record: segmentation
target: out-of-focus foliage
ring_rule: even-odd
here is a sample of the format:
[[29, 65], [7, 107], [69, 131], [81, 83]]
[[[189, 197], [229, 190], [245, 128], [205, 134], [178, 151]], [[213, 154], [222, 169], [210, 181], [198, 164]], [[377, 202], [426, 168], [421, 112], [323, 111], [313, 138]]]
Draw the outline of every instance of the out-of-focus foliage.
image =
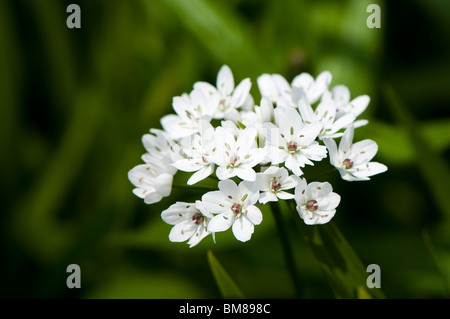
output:
[[[194, 82], [201, 80], [214, 83], [217, 72], [223, 64], [229, 65], [238, 81], [251, 76], [255, 101], [259, 101], [255, 78], [262, 73], [280, 73], [290, 80], [301, 71], [316, 75], [327, 69], [333, 74], [332, 85], [346, 84], [354, 97], [367, 93], [372, 100], [363, 116], [371, 121], [368, 126], [356, 130], [356, 139], [372, 138], [380, 145], [376, 159], [390, 167], [387, 173], [372, 178], [371, 182], [351, 183], [340, 180], [338, 173], [319, 177], [320, 181], [329, 180], [342, 199], [333, 223], [337, 225], [364, 265], [380, 264], [383, 293], [388, 298], [448, 298], [450, 271], [450, 208], [449, 168], [450, 146], [450, 94], [448, 76], [450, 70], [450, 4], [445, 0], [383, 1], [370, 0], [322, 1], [302, 0], [270, 1], [153, 0], [113, 1], [6, 0], [0, 2], [0, 105], [1, 247], [1, 297], [160, 298], [215, 298], [221, 296], [209, 266], [206, 251], [211, 250], [247, 298], [293, 297], [293, 289], [284, 262], [272, 215], [263, 207], [264, 220], [248, 243], [240, 243], [229, 233], [216, 234], [216, 245], [209, 237], [193, 248], [168, 241], [169, 226], [160, 219], [160, 212], [177, 200], [194, 201], [203, 194], [174, 189], [171, 197], [149, 207], [132, 194], [126, 171], [139, 163], [144, 149], [139, 139], [152, 127], [160, 128], [159, 119], [171, 111], [172, 97], [190, 91]], [[288, 234], [295, 252], [302, 298], [336, 297], [326, 278], [334, 271], [325, 272], [291, 216], [286, 214]], [[66, 266], [73, 263], [81, 265], [82, 289], [71, 290], [66, 287]], [[66, 28], [66, 6], [75, 2], [81, 6], [82, 29]], [[367, 5], [376, 2], [381, 7], [382, 29], [366, 28]], [[358, 287], [355, 297], [367, 298], [378, 294]]]

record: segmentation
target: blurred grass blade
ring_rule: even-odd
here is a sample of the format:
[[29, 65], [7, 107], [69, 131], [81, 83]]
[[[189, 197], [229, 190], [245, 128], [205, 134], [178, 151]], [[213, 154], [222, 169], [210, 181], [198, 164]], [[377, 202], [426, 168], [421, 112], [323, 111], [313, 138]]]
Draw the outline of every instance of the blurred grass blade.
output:
[[221, 294], [223, 298], [232, 299], [238, 298], [241, 299], [245, 298], [243, 294], [232, 278], [229, 275], [214, 255], [209, 249], [207, 253], [208, 260], [210, 267], [219, 289]]
[[432, 259], [435, 266], [438, 271], [440, 276], [442, 277], [443, 283], [447, 297], [448, 298], [450, 298], [450, 279], [448, 275], [447, 274], [445, 267], [436, 250], [431, 240], [431, 238], [428, 232], [424, 230], [422, 233], [422, 236], [426, 247]]
[[[358, 256], [334, 223], [332, 222], [322, 225], [317, 225], [311, 226], [307, 225], [300, 219], [292, 204], [290, 210], [307, 243], [308, 243], [327, 278], [336, 297], [337, 298], [351, 299], [359, 297], [361, 287], [366, 287], [366, 280], [369, 275], [366, 271], [366, 269]], [[380, 288], [371, 289], [371, 295], [376, 299], [386, 298]]]
[[221, 6], [217, 1], [193, 0], [189, 1], [181, 0], [166, 0], [161, 2], [177, 15], [182, 22], [203, 44], [207, 49], [221, 61], [232, 61], [238, 68], [243, 68], [248, 70], [259, 71], [263, 65], [267, 65], [266, 61], [257, 52], [252, 44], [252, 38], [246, 30], [245, 24], [232, 12], [225, 6]]
[[403, 126], [407, 133], [411, 144], [413, 147], [415, 157], [417, 164], [429, 187], [435, 200], [437, 205], [441, 210], [444, 223], [448, 226], [450, 223], [450, 197], [448, 196], [450, 187], [450, 170], [442, 158], [432, 150], [428, 143], [420, 133], [418, 129], [418, 125], [413, 117], [390, 85], [386, 85], [384, 89], [384, 94], [386, 99], [390, 105], [392, 111], [398, 122]]
[[364, 286], [358, 286], [357, 289], [357, 298], [360, 299], [373, 299], [372, 297]]

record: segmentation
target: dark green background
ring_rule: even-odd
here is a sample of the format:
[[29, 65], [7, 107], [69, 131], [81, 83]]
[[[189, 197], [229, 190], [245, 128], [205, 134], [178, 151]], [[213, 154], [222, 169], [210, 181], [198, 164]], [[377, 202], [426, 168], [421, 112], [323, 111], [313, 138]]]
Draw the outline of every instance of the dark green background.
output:
[[[194, 201], [203, 194], [174, 190], [171, 197], [149, 207], [131, 193], [133, 187], [127, 178], [128, 170], [141, 163], [140, 156], [145, 152], [140, 139], [151, 127], [160, 128], [159, 119], [171, 111], [172, 97], [190, 91], [194, 82], [201, 80], [215, 83], [216, 74], [223, 64], [231, 66], [237, 83], [245, 77], [251, 77], [253, 97], [260, 102], [255, 78], [263, 73], [280, 73], [289, 80], [302, 71], [316, 75], [326, 69], [333, 73], [332, 85], [346, 84], [354, 97], [363, 94], [371, 95], [371, 103], [362, 117], [370, 120], [369, 126], [356, 130], [356, 139], [373, 138], [380, 146], [375, 159], [387, 165], [389, 170], [367, 182], [351, 183], [341, 180], [337, 172], [319, 179], [330, 181], [342, 199], [334, 220], [366, 265], [374, 263], [380, 265], [382, 289], [388, 298], [449, 298], [450, 254], [450, 175], [449, 170], [450, 144], [450, 49], [450, 4], [447, 0], [375, 1], [358, 0], [336, 1], [255, 1], [118, 0], [112, 1], [2, 0], [0, 4], [0, 85], [1, 267], [0, 278], [1, 296], [5, 298], [219, 298], [220, 294], [207, 263], [206, 250], [211, 249], [248, 298], [291, 298], [293, 291], [283, 258], [272, 216], [263, 208], [264, 220], [248, 243], [239, 243], [230, 232], [217, 234], [215, 246], [209, 237], [191, 250], [185, 243], [171, 243], [168, 239], [170, 227], [161, 220], [160, 213], [176, 200]], [[317, 262], [292, 221], [286, 216], [290, 238], [295, 251], [303, 298], [329, 298], [333, 294]], [[81, 266], [83, 288], [71, 290], [66, 287], [66, 266], [73, 263]], [[66, 26], [66, 6], [76, 2], [81, 6], [82, 28], [70, 30]], [[371, 2], [381, 5], [382, 29], [368, 29], [366, 8]], [[329, 169], [327, 160], [318, 167]]]

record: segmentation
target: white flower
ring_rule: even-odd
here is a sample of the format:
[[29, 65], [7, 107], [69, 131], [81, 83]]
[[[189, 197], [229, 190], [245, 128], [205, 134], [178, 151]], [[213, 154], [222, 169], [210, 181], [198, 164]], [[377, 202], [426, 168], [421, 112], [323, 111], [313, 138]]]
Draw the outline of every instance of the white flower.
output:
[[331, 81], [332, 77], [331, 72], [325, 71], [318, 75], [315, 80], [310, 74], [306, 73], [302, 73], [295, 77], [292, 82], [292, 87], [302, 88], [305, 92], [309, 103], [312, 104], [319, 100], [323, 93], [326, 92]]
[[285, 200], [294, 198], [294, 195], [285, 191], [286, 190], [294, 188], [297, 184], [299, 180], [298, 176], [293, 175], [289, 176], [288, 172], [285, 168], [281, 168], [272, 166], [266, 170], [262, 173], [257, 173], [257, 177], [256, 182], [259, 186], [261, 193], [259, 200], [260, 203], [265, 204], [270, 201], [278, 201], [278, 198]]
[[205, 94], [202, 90], [194, 89], [189, 95], [185, 94], [173, 98], [173, 108], [177, 114], [171, 114], [164, 116], [161, 120], [161, 124], [165, 131], [170, 134], [171, 138], [175, 139], [185, 137], [198, 132], [199, 130], [199, 123], [202, 118], [211, 118], [217, 107], [218, 96]]
[[353, 123], [356, 117], [352, 114], [346, 114], [336, 120], [336, 102], [331, 97], [327, 98], [323, 98], [314, 111], [307, 99], [303, 89], [299, 88], [293, 88], [292, 95], [297, 100], [298, 108], [304, 122], [307, 123], [321, 123], [322, 127], [318, 135], [319, 138], [322, 139], [327, 137], [334, 138], [342, 136], [343, 133], [338, 132], [342, 129], [347, 127]]
[[291, 91], [291, 87], [287, 80], [282, 76], [278, 74], [263, 74], [257, 78], [257, 82], [258, 86], [261, 96], [265, 96], [271, 99], [273, 102], [278, 103], [282, 98], [282, 100], [286, 99], [290, 100], [289, 96]]
[[370, 162], [377, 152], [378, 148], [376, 142], [368, 139], [352, 144], [354, 131], [354, 127], [352, 126], [345, 131], [338, 148], [334, 140], [330, 139], [324, 139], [324, 142], [329, 151], [330, 157], [330, 163], [338, 169], [343, 179], [349, 181], [357, 181], [370, 180], [369, 176], [375, 175], [386, 171], [388, 169], [385, 165], [375, 162]]
[[194, 89], [198, 89], [211, 96], [215, 96], [217, 103], [214, 118], [219, 119], [223, 119], [227, 111], [233, 109], [241, 107], [248, 108], [248, 104], [253, 105], [253, 100], [249, 92], [251, 88], [251, 83], [249, 78], [244, 79], [235, 89], [234, 79], [232, 72], [228, 66], [224, 64], [218, 73], [216, 87], [206, 82], [198, 82], [194, 84]]
[[158, 202], [164, 197], [169, 196], [171, 192], [173, 179], [173, 175], [166, 172], [165, 169], [159, 166], [155, 163], [149, 163], [136, 166], [128, 172], [128, 178], [136, 188], [132, 190], [135, 195], [144, 199], [145, 204], [150, 204]]
[[329, 222], [336, 213], [336, 208], [340, 202], [340, 196], [336, 193], [332, 192], [332, 186], [327, 182], [323, 183], [315, 182], [308, 184], [305, 179], [302, 178], [295, 190], [295, 194], [296, 208], [300, 216], [306, 224], [310, 225], [319, 224], [323, 224]]
[[[352, 115], [356, 118], [365, 111], [370, 101], [370, 97], [367, 95], [362, 95], [357, 97], [350, 101], [350, 92], [348, 88], [344, 85], [335, 85], [331, 91], [324, 94], [324, 98], [328, 98], [330, 97], [336, 102], [336, 106], [337, 110], [336, 117], [340, 118], [348, 114]], [[369, 122], [366, 120], [359, 120], [354, 123], [355, 128], [366, 125]]]
[[226, 127], [217, 127], [215, 137], [216, 149], [214, 155], [214, 161], [218, 166], [216, 173], [217, 177], [221, 180], [228, 179], [232, 177], [237, 176], [243, 180], [251, 181], [255, 181], [256, 175], [253, 167], [260, 163], [263, 158], [262, 149], [258, 148], [256, 139], [257, 133], [256, 128], [246, 128], [242, 130], [237, 130], [230, 126]]
[[213, 215], [207, 212], [203, 213], [199, 211], [193, 203], [177, 202], [161, 213], [161, 217], [165, 222], [171, 225], [174, 225], [169, 234], [169, 240], [173, 242], [182, 242], [189, 239], [188, 243], [190, 248], [196, 245], [204, 238], [211, 233], [207, 228], [209, 222], [213, 216]]
[[188, 185], [192, 185], [211, 175], [214, 171], [215, 166], [212, 160], [215, 146], [214, 129], [212, 126], [207, 120], [203, 119], [200, 126], [200, 132], [180, 140], [180, 144], [186, 157], [178, 160], [171, 165], [179, 170], [187, 172], [196, 172], [190, 178], [187, 183]]
[[259, 139], [264, 137], [263, 131], [264, 123], [267, 122], [271, 122], [273, 118], [274, 109], [271, 100], [265, 96], [261, 99], [260, 106], [254, 106], [254, 111], [240, 111], [234, 110], [234, 112], [228, 112], [226, 118], [232, 121], [234, 124], [247, 127], [252, 127], [257, 129]]
[[264, 74], [257, 78], [258, 86], [262, 95], [270, 98], [279, 105], [286, 106], [290, 106], [294, 107], [295, 105], [292, 100], [291, 95], [293, 88], [301, 88], [305, 92], [308, 103], [312, 104], [319, 100], [323, 93], [327, 91], [329, 85], [332, 77], [330, 72], [324, 70], [315, 80], [309, 73], [301, 73], [294, 78], [291, 84], [283, 77], [278, 74]]
[[275, 121], [278, 126], [271, 123], [265, 123], [266, 134], [267, 160], [276, 165], [284, 162], [286, 167], [292, 171], [295, 175], [299, 176], [303, 174], [300, 168], [305, 166], [305, 164], [314, 165], [310, 160], [319, 161], [326, 157], [327, 152], [325, 147], [319, 144], [315, 140], [322, 128], [322, 124], [318, 122], [305, 125], [296, 109], [288, 107], [279, 107], [275, 108]]
[[237, 185], [233, 180], [223, 180], [218, 183], [219, 191], [209, 192], [203, 195], [201, 203], [197, 207], [204, 213], [208, 212], [218, 214], [208, 223], [208, 230], [212, 232], [219, 232], [224, 231], [232, 227], [232, 231], [235, 237], [240, 241], [244, 242], [250, 239], [254, 231], [254, 225], [259, 225], [262, 220], [262, 212], [254, 205], [258, 200], [259, 196], [259, 192], [257, 188], [257, 184], [244, 181]]
[[168, 134], [168, 133], [161, 130], [156, 129], [152, 129], [149, 131], [153, 134], [145, 134], [142, 138], [142, 142], [144, 146], [147, 151], [142, 157], [142, 159], [145, 163], [149, 164], [157, 162], [159, 166], [162, 166], [164, 171], [170, 174], [174, 175], [177, 169], [170, 165], [178, 155], [179, 147], [171, 139]]

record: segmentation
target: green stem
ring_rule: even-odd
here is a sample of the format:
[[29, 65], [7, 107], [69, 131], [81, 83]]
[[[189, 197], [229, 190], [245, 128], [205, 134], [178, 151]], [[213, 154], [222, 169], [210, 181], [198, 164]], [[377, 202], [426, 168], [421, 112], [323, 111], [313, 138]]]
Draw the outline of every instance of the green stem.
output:
[[297, 272], [295, 264], [294, 257], [291, 244], [290, 244], [284, 222], [278, 203], [272, 202], [271, 201], [270, 205], [275, 221], [275, 222], [281, 242], [286, 265], [290, 274], [294, 288], [295, 297], [299, 298], [301, 289], [300, 288], [300, 283]]
[[206, 191], [213, 191], [218, 190], [210, 187], [199, 186], [181, 185], [177, 184], [173, 184], [172, 187], [174, 188], [187, 189], [191, 190]]

